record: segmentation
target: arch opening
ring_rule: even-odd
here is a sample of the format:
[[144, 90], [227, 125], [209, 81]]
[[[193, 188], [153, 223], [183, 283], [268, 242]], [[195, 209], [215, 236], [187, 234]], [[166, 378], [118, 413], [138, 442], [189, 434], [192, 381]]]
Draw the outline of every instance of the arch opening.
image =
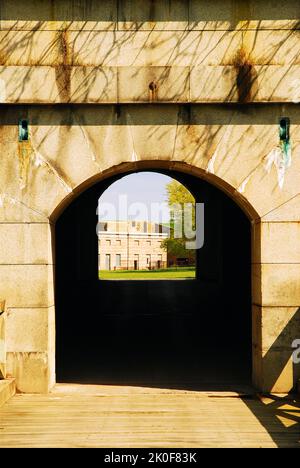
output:
[[67, 207], [56, 222], [56, 325], [57, 337], [56, 360], [57, 381], [70, 382], [161, 386], [179, 388], [237, 389], [251, 382], [251, 226], [248, 218], [237, 204], [222, 191], [195, 175], [168, 169], [151, 169], [180, 181], [194, 196], [196, 201], [205, 203], [204, 247], [197, 251], [197, 281], [128, 281], [98, 282], [98, 245], [96, 233], [96, 208], [99, 197], [110, 185], [122, 176], [124, 172], [99, 182], [86, 190]]
[[[196, 212], [195, 199], [192, 194], [183, 184], [169, 176], [152, 171], [141, 171], [123, 177], [110, 185], [100, 197], [98, 205], [98, 225], [97, 223], [99, 280], [135, 280], [168, 279], [181, 280], [194, 279], [196, 272]], [[199, 239], [203, 236], [203, 222], [199, 219]], [[199, 218], [204, 218], [202, 211]]]

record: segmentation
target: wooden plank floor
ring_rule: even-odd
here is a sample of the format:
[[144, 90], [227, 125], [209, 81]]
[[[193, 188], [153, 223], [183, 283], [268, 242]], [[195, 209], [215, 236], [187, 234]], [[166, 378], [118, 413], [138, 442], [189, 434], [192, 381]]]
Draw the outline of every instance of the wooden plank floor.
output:
[[58, 385], [50, 395], [16, 395], [0, 409], [0, 447], [145, 447], [183, 448], [198, 447], [300, 447], [300, 403], [291, 397], [277, 396], [263, 398], [254, 396], [240, 397], [234, 393], [185, 391], [136, 387], [90, 386], [79, 385]]

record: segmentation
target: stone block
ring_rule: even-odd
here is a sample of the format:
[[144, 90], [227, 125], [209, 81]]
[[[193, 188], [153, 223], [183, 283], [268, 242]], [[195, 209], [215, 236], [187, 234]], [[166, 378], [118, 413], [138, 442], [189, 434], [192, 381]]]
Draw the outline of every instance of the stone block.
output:
[[[70, 31], [67, 38], [68, 42], [68, 46], [72, 52], [72, 65], [78, 66], [103, 67], [114, 67], [119, 65], [118, 61], [120, 58], [120, 47], [123, 41], [126, 42], [126, 38], [121, 37], [123, 33], [104, 31], [83, 31], [79, 33], [76, 31]], [[141, 48], [141, 42], [137, 42], [139, 43]]]
[[[266, 125], [265, 129], [260, 128], [260, 149], [257, 153], [257, 162], [245, 178], [239, 182], [238, 189], [264, 220], [266, 215], [288, 202], [298, 195], [300, 182], [300, 158], [298, 157], [300, 153], [300, 145], [298, 141], [294, 140], [292, 148], [292, 159], [291, 166], [285, 168], [282, 179], [279, 170], [279, 164], [272, 163], [269, 168], [267, 163], [271, 153], [278, 143], [278, 125], [268, 130]], [[230, 185], [234, 185], [234, 172], [229, 170], [227, 175], [223, 170], [219, 172], [220, 177], [225, 178]], [[253, 149], [250, 148], [250, 156], [254, 157]], [[240, 166], [244, 166], [244, 162]], [[240, 160], [237, 157], [236, 161]]]
[[26, 308], [24, 307], [35, 308], [48, 307], [54, 305], [54, 292], [53, 269], [53, 265], [0, 265], [0, 275], [1, 279], [0, 286], [0, 297], [5, 297], [7, 306], [9, 308]]
[[253, 320], [253, 344], [258, 348], [265, 352], [282, 350], [292, 353], [293, 351], [293, 342], [298, 339], [300, 340], [300, 307], [263, 307], [254, 305], [252, 314]]
[[221, 31], [193, 31], [189, 32], [173, 31], [145, 31], [89, 32], [83, 31], [79, 34], [71, 31], [67, 34], [69, 46], [72, 51], [72, 64], [82, 66], [138, 67], [161, 66], [170, 66], [170, 62], [174, 67], [197, 66], [205, 64], [210, 65], [221, 65], [232, 64], [237, 50], [241, 43], [242, 37], [239, 31], [230, 31], [225, 34]]
[[[25, 352], [29, 353], [34, 352], [47, 352], [49, 344], [48, 341], [49, 327], [49, 309], [47, 308], [32, 309], [28, 308], [24, 309], [18, 309], [14, 308], [12, 309], [8, 309], [7, 320], [7, 339], [6, 343], [7, 347], [7, 352]], [[50, 326], [55, 326], [52, 322]]]
[[245, 49], [251, 51], [251, 61], [256, 65], [288, 65], [288, 66], [300, 64], [300, 46], [298, 38], [299, 34], [297, 30], [293, 31], [287, 30], [258, 30], [248, 31], [243, 34], [243, 45]]
[[30, 66], [35, 65], [55, 65], [59, 59], [59, 51], [58, 36], [56, 31], [38, 31], [0, 31], [0, 65], [26, 65]]
[[50, 389], [49, 378], [48, 353], [38, 353], [34, 352], [30, 353], [24, 352], [18, 352], [14, 353], [10, 352], [7, 355], [7, 372], [9, 376], [13, 376], [15, 378], [17, 391], [23, 393], [47, 393]]
[[253, 246], [252, 263], [268, 263], [272, 264], [281, 263], [300, 263], [300, 222], [268, 222], [254, 224], [252, 232], [252, 244]]
[[300, 283], [299, 279], [300, 275], [300, 264], [252, 264], [252, 292], [253, 302], [257, 305], [283, 307], [299, 307], [300, 301]]
[[300, 222], [300, 194], [289, 199], [284, 203], [276, 207], [272, 210], [265, 214], [261, 219], [264, 222], [279, 222], [283, 221], [290, 222]]
[[0, 103], [30, 103], [34, 102], [39, 103], [54, 103], [59, 102], [59, 96], [57, 84], [55, 68], [48, 66], [37, 66], [33, 67], [27, 66], [11, 66], [0, 66]]
[[118, 103], [118, 84], [117, 67], [73, 67], [70, 73], [70, 90], [69, 101], [77, 103]]
[[154, 102], [158, 101], [169, 102], [189, 102], [189, 67], [120, 67], [118, 71], [118, 81], [119, 85], [118, 92], [118, 98], [119, 102]]
[[[37, 126], [34, 130], [34, 145], [36, 149], [36, 157], [41, 156], [47, 165], [34, 168], [37, 178], [35, 186], [31, 186], [31, 196], [28, 201], [37, 205], [44, 211], [47, 216], [50, 216], [55, 208], [72, 193], [73, 188], [97, 174], [102, 170], [97, 160], [100, 152], [95, 145], [99, 142], [94, 140], [94, 135], [98, 136], [97, 132], [97, 128], [90, 128], [86, 123], [80, 112], [74, 111], [72, 118], [74, 119], [72, 125], [64, 125], [61, 121], [65, 115], [59, 117], [57, 113], [44, 116], [49, 123], [46, 125]], [[48, 187], [48, 192], [44, 191], [43, 185], [39, 188], [38, 183], [43, 184], [42, 179], [46, 176], [46, 181], [52, 178], [52, 187]], [[56, 118], [60, 119], [54, 125], [50, 125]], [[80, 158], [78, 158], [78, 148], [80, 148]], [[30, 173], [29, 180], [34, 175]], [[32, 118], [37, 117], [33, 113]], [[44, 199], [47, 195], [48, 199]]]
[[7, 265], [30, 264], [50, 264], [53, 262], [51, 248], [51, 229], [50, 224], [44, 223], [25, 223], [21, 224], [9, 223], [0, 223], [0, 243], [2, 246], [0, 253], [0, 265]]
[[299, 64], [293, 65], [289, 64], [283, 65], [276, 65], [269, 64], [262, 66], [254, 66], [253, 68], [255, 75], [255, 93], [252, 98], [257, 102], [292, 102], [296, 103], [300, 101], [300, 89], [299, 72], [300, 68]]
[[[18, 221], [22, 222], [31, 221], [40, 221], [45, 222], [54, 209], [65, 197], [69, 195], [72, 189], [68, 184], [68, 177], [64, 174], [60, 174], [58, 169], [48, 161], [44, 154], [37, 148], [37, 140], [33, 134], [30, 142], [18, 143], [18, 128], [17, 123], [18, 119], [18, 113], [15, 117], [16, 125], [8, 125], [0, 130], [0, 134], [5, 138], [0, 140], [0, 150], [6, 154], [0, 171], [0, 184], [2, 188], [0, 195], [0, 217], [1, 221]], [[31, 115], [29, 118], [32, 123]], [[40, 110], [35, 110], [40, 113]], [[22, 110], [19, 114], [22, 115]], [[34, 129], [31, 129], [34, 134]]]
[[231, 66], [219, 66], [199, 65], [199, 66], [191, 68], [190, 77], [190, 98], [191, 102], [214, 102], [237, 101], [238, 97], [236, 86], [236, 79], [237, 73], [235, 68]]
[[[249, 99], [253, 102], [300, 102], [299, 69], [299, 65], [272, 65], [268, 64], [263, 66], [257, 65], [252, 65], [251, 74], [252, 85], [249, 94]], [[239, 102], [237, 82], [238, 70], [234, 65], [201, 65], [203, 66], [192, 67], [190, 75], [190, 96], [191, 102]]]
[[293, 362], [291, 350], [271, 350], [264, 352], [258, 349], [254, 349], [253, 353], [256, 357], [253, 364], [254, 382], [255, 386], [262, 392], [275, 393], [287, 393], [296, 389], [297, 384], [300, 374], [300, 365], [295, 365]]

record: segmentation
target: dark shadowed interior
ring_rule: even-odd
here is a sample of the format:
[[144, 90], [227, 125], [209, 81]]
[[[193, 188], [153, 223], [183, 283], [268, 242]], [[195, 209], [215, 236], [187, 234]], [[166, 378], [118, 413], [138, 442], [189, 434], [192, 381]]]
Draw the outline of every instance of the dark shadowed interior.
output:
[[96, 211], [98, 199], [108, 186], [122, 176], [104, 180], [83, 193], [65, 209], [56, 224], [56, 361], [57, 381], [102, 384], [117, 384], [189, 389], [238, 389], [251, 383], [251, 248], [250, 223], [243, 211], [223, 192], [199, 178], [182, 173], [158, 170], [182, 182], [193, 194], [197, 202], [205, 202], [205, 246], [197, 252], [197, 280], [98, 281], [98, 248], [96, 232]]

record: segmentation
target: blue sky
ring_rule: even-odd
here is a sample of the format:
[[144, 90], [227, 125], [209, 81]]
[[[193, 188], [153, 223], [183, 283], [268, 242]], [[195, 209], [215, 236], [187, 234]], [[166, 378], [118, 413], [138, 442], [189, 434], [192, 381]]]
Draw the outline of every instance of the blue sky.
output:
[[[136, 220], [143, 220], [146, 216], [148, 221], [157, 222], [169, 222], [169, 211], [167, 207], [167, 198], [166, 185], [173, 179], [165, 175], [153, 172], [140, 172], [123, 177], [109, 187], [99, 199], [99, 211], [102, 220], [112, 220], [110, 219], [125, 220], [129, 219]], [[126, 215], [125, 203], [129, 210], [129, 216]], [[111, 208], [108, 204], [115, 208], [115, 215]], [[161, 203], [163, 208], [159, 213], [159, 206]]]

